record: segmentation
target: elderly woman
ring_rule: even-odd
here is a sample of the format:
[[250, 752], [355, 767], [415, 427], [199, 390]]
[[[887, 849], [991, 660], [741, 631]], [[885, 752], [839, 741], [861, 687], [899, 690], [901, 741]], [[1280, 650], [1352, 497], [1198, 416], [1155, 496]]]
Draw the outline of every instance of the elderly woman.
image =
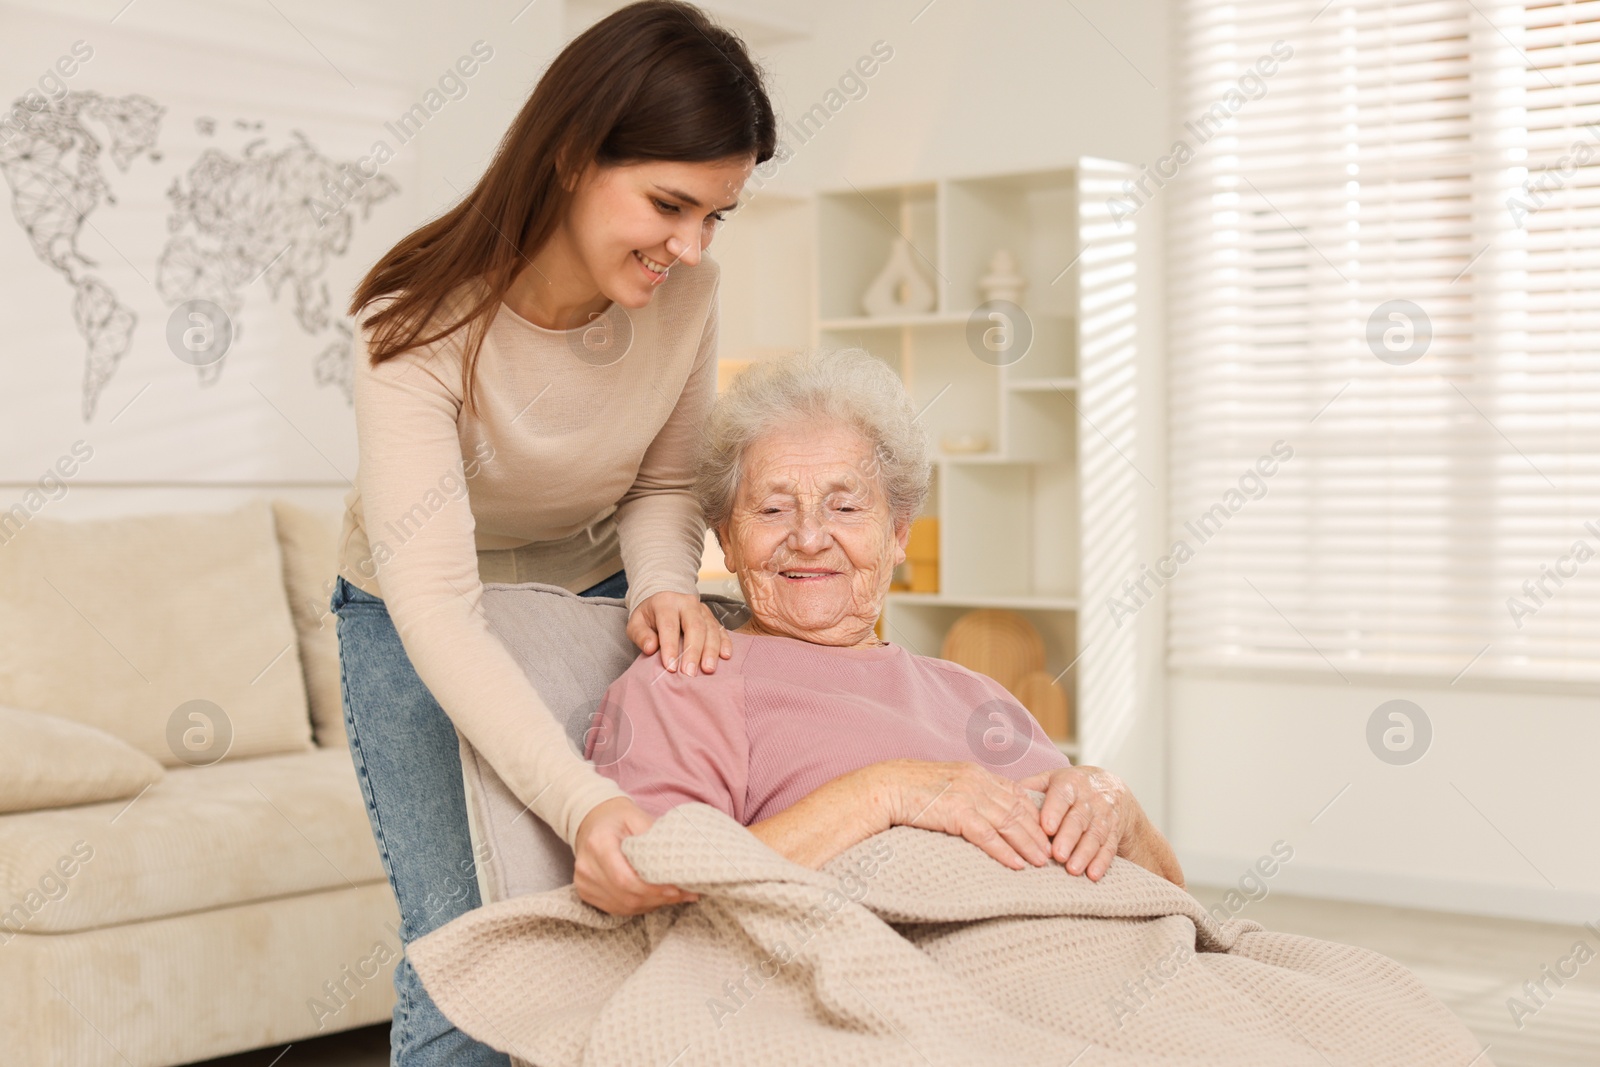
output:
[[[657, 655], [640, 657], [609, 689], [599, 715], [617, 728], [592, 731], [587, 755], [653, 816], [691, 800], [717, 806], [786, 858], [814, 868], [878, 831], [903, 824], [961, 836], [1013, 869], [1056, 861], [1097, 881], [1118, 854], [1182, 885], [1177, 858], [1119, 778], [1095, 767], [1073, 767], [1004, 688], [986, 675], [879, 640], [874, 631], [894, 566], [903, 561], [910, 524], [926, 499], [930, 475], [926, 441], [904, 387], [890, 368], [859, 349], [760, 363], [739, 377], [709, 415], [698, 490], [701, 504], [751, 609], [750, 621], [732, 634], [733, 656], [713, 675], [665, 672]], [[1030, 736], [1021, 746], [1008, 746], [1005, 766], [968, 736], [1010, 722], [1025, 724]], [[1042, 807], [1031, 802], [1028, 789], [1045, 793]]]

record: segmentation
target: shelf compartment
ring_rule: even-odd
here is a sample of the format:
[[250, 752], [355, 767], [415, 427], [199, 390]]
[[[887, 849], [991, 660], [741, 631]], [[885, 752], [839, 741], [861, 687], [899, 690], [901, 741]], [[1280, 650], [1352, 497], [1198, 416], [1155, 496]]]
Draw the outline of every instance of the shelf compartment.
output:
[[940, 593], [949, 598], [1031, 596], [1037, 591], [1033, 581], [1033, 474], [1027, 466], [1014, 464], [941, 464]]
[[[1003, 447], [1001, 416], [1001, 369], [979, 361], [968, 348], [964, 329], [945, 325], [905, 328], [902, 374], [924, 427], [928, 433], [936, 455], [945, 458], [942, 442], [949, 437], [980, 435], [987, 439], [990, 453], [999, 453]], [[977, 458], [985, 453], [952, 453], [951, 458]]]
[[1073, 316], [1040, 313], [1024, 305], [1024, 311], [1028, 314], [1034, 335], [1030, 348], [1022, 358], [1004, 368], [1008, 383], [1023, 383], [1064, 379], [1076, 379], [1078, 375], [1078, 320]]
[[1032, 603], [1061, 610], [1077, 606], [1080, 561], [1078, 499], [1079, 476], [1073, 458], [1050, 463], [994, 463], [944, 462], [938, 464], [940, 492], [940, 549], [941, 583], [938, 601], [954, 604], [1001, 606], [1000, 601], [1021, 606]]
[[948, 180], [942, 184], [946, 206], [944, 224], [951, 307], [976, 307], [983, 299], [978, 285], [997, 249], [1009, 248], [1028, 284], [1019, 303], [1033, 314], [1071, 314], [1077, 299], [1075, 270], [1080, 253], [1076, 173], [1069, 168], [1021, 174]]
[[942, 310], [944, 285], [941, 275], [935, 184], [931, 183], [827, 192], [818, 195], [818, 318], [823, 321], [855, 319], [864, 315], [861, 297], [887, 262], [893, 243], [903, 235], [913, 246], [912, 260], [940, 297], [935, 307]]
[[1030, 468], [1035, 492], [1032, 511], [1034, 556], [1032, 562], [1033, 586], [1035, 590], [1071, 590], [1074, 597], [1079, 599], [1081, 518], [1079, 509], [1080, 477], [1077, 457], [1072, 457], [1055, 462], [1035, 464]]
[[1056, 462], [1074, 458], [1077, 416], [1074, 397], [1055, 388], [1011, 391], [1004, 397], [1001, 421], [1005, 427], [1006, 439], [1001, 447], [1012, 460], [1034, 462]]

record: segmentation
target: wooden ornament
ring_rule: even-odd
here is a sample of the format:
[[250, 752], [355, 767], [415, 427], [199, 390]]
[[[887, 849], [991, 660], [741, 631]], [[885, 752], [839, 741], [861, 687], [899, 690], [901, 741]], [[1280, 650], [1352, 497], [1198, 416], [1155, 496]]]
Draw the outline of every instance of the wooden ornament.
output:
[[1036, 628], [1024, 617], [1012, 611], [984, 609], [970, 612], [957, 619], [947, 634], [941, 650], [941, 657], [991, 677], [1015, 695], [1022, 678], [1033, 671], [1042, 671], [1046, 665], [1043, 640]]
[[1023, 676], [1014, 694], [1022, 704], [1034, 717], [1052, 740], [1069, 741], [1074, 736], [1070, 701], [1065, 691], [1047, 671], [1033, 671]]

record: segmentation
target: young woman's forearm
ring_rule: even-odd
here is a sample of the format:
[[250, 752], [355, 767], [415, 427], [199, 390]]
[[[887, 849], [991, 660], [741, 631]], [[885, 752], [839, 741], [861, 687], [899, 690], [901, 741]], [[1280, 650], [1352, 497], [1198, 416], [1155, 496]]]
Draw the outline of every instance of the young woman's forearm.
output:
[[891, 825], [878, 776], [868, 767], [834, 778], [779, 814], [748, 826], [749, 831], [783, 856], [800, 865], [815, 869], [848, 849]]

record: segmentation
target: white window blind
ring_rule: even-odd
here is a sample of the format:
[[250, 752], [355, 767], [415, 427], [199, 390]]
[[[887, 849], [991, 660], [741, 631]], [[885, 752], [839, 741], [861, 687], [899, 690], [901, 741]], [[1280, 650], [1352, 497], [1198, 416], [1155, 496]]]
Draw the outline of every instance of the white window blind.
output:
[[1133, 605], [1157, 583], [1170, 582], [1169, 653], [1171, 664], [1307, 669], [1325, 673], [1589, 681], [1600, 679], [1600, 1], [1498, 4], [1484, 0], [1248, 2], [1181, 1], [1177, 133], [1191, 151], [1152, 163], [1152, 180], [1128, 195], [1169, 197], [1171, 518], [1175, 552], [1126, 592]]

